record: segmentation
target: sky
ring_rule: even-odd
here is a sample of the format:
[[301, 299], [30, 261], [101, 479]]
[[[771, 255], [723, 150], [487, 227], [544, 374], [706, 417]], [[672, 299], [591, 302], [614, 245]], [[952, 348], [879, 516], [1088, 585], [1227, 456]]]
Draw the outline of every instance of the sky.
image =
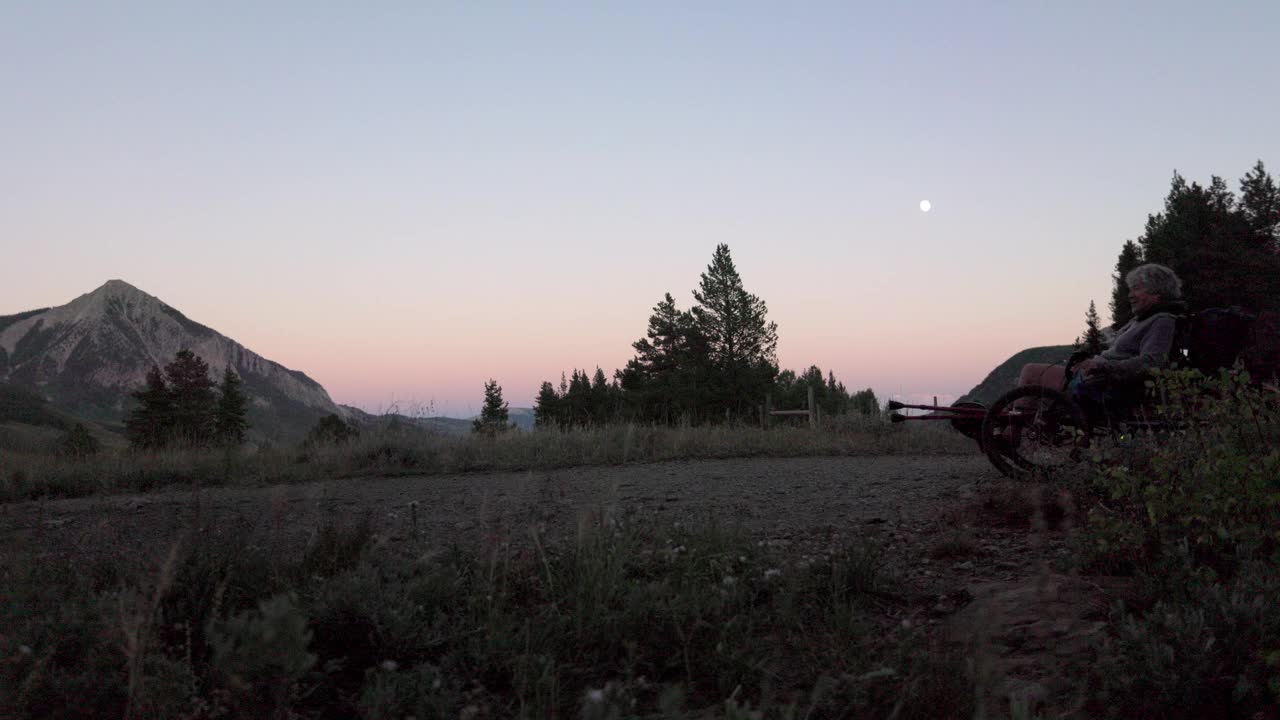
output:
[[1112, 270], [1123, 241], [1140, 236], [1148, 214], [1159, 211], [1174, 171], [1203, 184], [1219, 174], [1232, 185], [1259, 159], [1280, 167], [1280, 94], [1276, 93], [1280, 2], [1193, 2], [629, 3], [6, 2], [0, 12], [0, 315], [63, 304], [111, 279], [121, 278], [260, 354], [320, 381], [339, 404], [459, 416], [478, 412], [486, 379], [497, 379], [511, 407], [530, 407], [540, 384], [574, 368], [621, 368], [665, 291], [686, 309], [717, 244], [728, 244], [747, 290], [764, 299], [779, 331], [781, 367], [830, 369], [847, 387], [907, 399], [961, 395], [1012, 354], [1030, 346], [1069, 343], [1082, 332], [1090, 299], [1107, 319]]

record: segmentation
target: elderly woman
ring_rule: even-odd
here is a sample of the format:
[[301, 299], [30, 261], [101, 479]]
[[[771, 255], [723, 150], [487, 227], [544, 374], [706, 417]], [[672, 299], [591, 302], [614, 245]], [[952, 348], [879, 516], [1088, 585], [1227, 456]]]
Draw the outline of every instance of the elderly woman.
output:
[[1075, 364], [1069, 390], [1074, 398], [1092, 409], [1102, 409], [1113, 400], [1131, 400], [1133, 395], [1141, 391], [1145, 371], [1164, 367], [1168, 364], [1177, 331], [1177, 316], [1186, 313], [1186, 308], [1181, 299], [1181, 281], [1170, 268], [1152, 263], [1137, 267], [1125, 276], [1133, 316], [1130, 321], [1117, 330], [1102, 353]]

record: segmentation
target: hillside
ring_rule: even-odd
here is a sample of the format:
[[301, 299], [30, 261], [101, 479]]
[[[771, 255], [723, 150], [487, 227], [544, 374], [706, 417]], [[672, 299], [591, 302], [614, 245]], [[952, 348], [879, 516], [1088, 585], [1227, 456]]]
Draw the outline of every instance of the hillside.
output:
[[1017, 353], [990, 372], [986, 378], [957, 401], [974, 401], [988, 406], [1006, 392], [1015, 387], [1021, 368], [1028, 363], [1064, 363], [1074, 350], [1072, 345], [1032, 347]]
[[116, 433], [118, 427], [106, 428], [99, 424], [83, 420], [51, 407], [39, 393], [7, 383], [0, 383], [0, 450], [47, 450], [55, 446], [65, 433], [77, 424], [82, 424], [105, 445], [119, 445], [123, 442]]
[[[401, 426], [407, 426], [435, 434], [458, 436], [471, 434], [473, 418], [468, 419], [444, 417], [418, 417], [395, 414], [374, 415], [350, 406], [341, 406], [349, 413], [349, 417], [363, 430], [386, 431]], [[509, 408], [509, 420], [522, 431], [529, 431], [533, 429], [535, 417], [532, 408]]]

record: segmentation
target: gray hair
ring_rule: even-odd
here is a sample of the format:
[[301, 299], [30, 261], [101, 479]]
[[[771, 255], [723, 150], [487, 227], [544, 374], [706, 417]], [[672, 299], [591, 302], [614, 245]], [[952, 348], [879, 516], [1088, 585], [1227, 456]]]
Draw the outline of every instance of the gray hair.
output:
[[1126, 283], [1130, 288], [1139, 287], [1151, 293], [1159, 296], [1162, 301], [1180, 300], [1182, 283], [1176, 274], [1169, 267], [1159, 264], [1149, 263], [1136, 267], [1125, 276]]

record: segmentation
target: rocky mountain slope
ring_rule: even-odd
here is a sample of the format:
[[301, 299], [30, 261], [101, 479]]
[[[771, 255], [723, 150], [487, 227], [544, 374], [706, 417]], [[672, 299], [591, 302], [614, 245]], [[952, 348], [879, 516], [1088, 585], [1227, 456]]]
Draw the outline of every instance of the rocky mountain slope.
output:
[[244, 388], [251, 398], [250, 419], [259, 438], [282, 441], [300, 438], [317, 419], [332, 412], [345, 417], [348, 413], [335, 404], [322, 386], [304, 374], [266, 359], [216, 331], [191, 320], [161, 300], [117, 279], [62, 306], [0, 317], [0, 382], [35, 389], [57, 409], [109, 425], [121, 423], [131, 404], [130, 391], [142, 385], [148, 368], [167, 365], [179, 350], [189, 349], [207, 362], [216, 380], [229, 365], [244, 381]]

